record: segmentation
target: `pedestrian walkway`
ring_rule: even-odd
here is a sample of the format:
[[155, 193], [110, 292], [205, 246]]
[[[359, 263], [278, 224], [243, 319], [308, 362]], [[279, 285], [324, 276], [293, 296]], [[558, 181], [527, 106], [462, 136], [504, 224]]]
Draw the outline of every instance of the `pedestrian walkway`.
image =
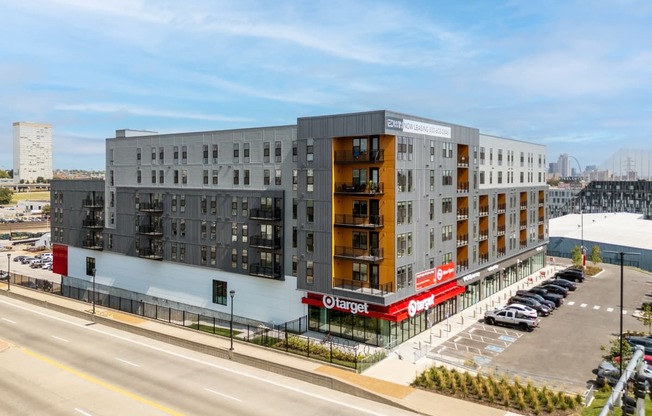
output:
[[[427, 368], [438, 364], [436, 360], [420, 355], [425, 346], [431, 349], [451, 338], [477, 321], [487, 309], [504, 303], [509, 293], [522, 288], [536, 284], [542, 277], [537, 273], [480, 302], [467, 310], [433, 326], [430, 331], [426, 331], [400, 346], [385, 359], [362, 374], [334, 367], [293, 355], [235, 340], [234, 352], [229, 350], [230, 340], [225, 338], [96, 306], [96, 314], [92, 315], [93, 308], [87, 303], [13, 285], [8, 293], [6, 283], [0, 283], [0, 294], [8, 297], [79, 317], [134, 333], [237, 362], [342, 391], [348, 391], [360, 397], [390, 404], [425, 415], [466, 415], [507, 416], [516, 414], [447, 396], [426, 392], [409, 386], [415, 377]], [[545, 271], [547, 278], [554, 272], [550, 268]], [[0, 353], [4, 343], [0, 339]]]

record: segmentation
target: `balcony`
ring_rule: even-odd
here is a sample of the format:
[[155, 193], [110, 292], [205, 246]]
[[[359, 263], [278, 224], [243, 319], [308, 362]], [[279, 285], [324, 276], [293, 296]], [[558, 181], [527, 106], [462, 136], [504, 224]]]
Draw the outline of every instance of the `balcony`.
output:
[[163, 234], [163, 229], [161, 226], [145, 225], [146, 226], [141, 226], [137, 227], [137, 233], [140, 234], [151, 236], [162, 236]]
[[480, 233], [479, 234], [478, 241], [482, 241], [487, 240], [489, 236], [488, 232], [482, 232]]
[[349, 259], [358, 261], [373, 262], [381, 261], [384, 257], [384, 253], [382, 248], [373, 248], [367, 249], [343, 246], [335, 246], [334, 257]]
[[103, 250], [103, 241], [102, 237], [99, 237], [95, 238], [88, 238], [83, 240], [82, 243], [82, 247], [87, 249], [96, 250]]
[[138, 252], [138, 256], [142, 258], [150, 259], [155, 260], [162, 260], [163, 258], [162, 251], [160, 247], [158, 248], [141, 248]]
[[460, 193], [468, 193], [469, 191], [469, 182], [467, 181], [465, 182], [458, 182], [457, 185], [457, 192]]
[[464, 156], [459, 156], [457, 162], [457, 167], [460, 168], [468, 168], [469, 164], [468, 157]]
[[249, 242], [249, 246], [253, 247], [270, 250], [275, 250], [281, 248], [281, 238], [265, 238], [259, 235], [250, 237]]
[[484, 264], [488, 262], [489, 262], [489, 255], [487, 254], [483, 254], [479, 256], [478, 263], [480, 264]]
[[253, 276], [261, 277], [266, 278], [277, 280], [285, 280], [282, 278], [280, 265], [270, 266], [258, 263], [254, 263], [249, 265], [249, 274]]
[[139, 203], [138, 206], [138, 210], [142, 212], [158, 213], [162, 214], [164, 210], [163, 203], [161, 202], [155, 202], [151, 203]]
[[335, 214], [334, 226], [346, 226], [362, 228], [382, 228], [384, 225], [384, 220], [383, 216], [379, 215], [364, 216], [341, 214]]
[[468, 245], [468, 235], [458, 235], [457, 238], [457, 247], [465, 246]]
[[89, 198], [88, 199], [84, 199], [82, 202], [83, 207], [89, 209], [100, 209], [104, 208], [104, 199], [102, 198], [97, 198], [93, 199]]
[[525, 221], [521, 221], [520, 224], [520, 230], [525, 230], [527, 227], [527, 222]]
[[505, 235], [506, 229], [506, 227], [504, 226], [499, 226], [497, 229], [497, 235], [500, 236]]
[[385, 296], [393, 293], [393, 283], [387, 283], [373, 288], [368, 281], [352, 280], [348, 279], [336, 278], [333, 281], [333, 289], [344, 290], [357, 293], [366, 294], [377, 296]]
[[466, 270], [469, 268], [468, 264], [468, 260], [459, 260], [458, 258], [458, 261], [456, 265], [456, 270], [457, 272], [461, 272]]
[[384, 183], [381, 182], [377, 183], [372, 182], [366, 183], [357, 183], [336, 182], [334, 194], [366, 195], [380, 195], [384, 194]]
[[278, 221], [282, 219], [282, 214], [281, 209], [263, 208], [255, 208], [249, 210], [249, 219], [261, 220], [274, 221]]
[[497, 250], [497, 256], [500, 257], [504, 257], [506, 254], [506, 249], [504, 248], [502, 248]]
[[506, 211], [506, 204], [499, 204], [497, 208], [498, 215], [499, 214], [504, 214]]
[[369, 163], [384, 162], [384, 150], [372, 150], [368, 151], [348, 150], [336, 150], [334, 157], [334, 163], [338, 164], [353, 163]]
[[520, 206], [520, 210], [526, 210], [527, 208], [527, 204], [521, 204]]
[[100, 229], [104, 227], [104, 221], [100, 219], [84, 219], [82, 222], [82, 227], [85, 228]]
[[461, 208], [457, 209], [457, 220], [464, 220], [468, 219], [468, 208]]

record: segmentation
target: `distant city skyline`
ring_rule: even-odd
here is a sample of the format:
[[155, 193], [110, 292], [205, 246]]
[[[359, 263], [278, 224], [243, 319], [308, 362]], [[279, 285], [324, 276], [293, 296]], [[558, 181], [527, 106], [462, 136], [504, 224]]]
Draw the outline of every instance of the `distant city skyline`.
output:
[[295, 124], [298, 117], [386, 109], [479, 128], [482, 133], [546, 145], [548, 165], [564, 153], [575, 156], [582, 165], [604, 166], [620, 148], [649, 150], [652, 121], [649, 115], [651, 61], [647, 39], [652, 38], [652, 2], [629, 0], [626, 7], [616, 2], [589, 3], [582, 1], [555, 2], [471, 1], [466, 2], [420, 1], [404, 3], [381, 1], [296, 3], [292, 1], [219, 3], [203, 0], [182, 2], [126, 1], [29, 0], [0, 3], [0, 20], [4, 35], [0, 40], [0, 92], [5, 99], [0, 104], [0, 169], [12, 169], [12, 123], [28, 121], [53, 125], [53, 169], [105, 169], [105, 139], [126, 128], [172, 133]]

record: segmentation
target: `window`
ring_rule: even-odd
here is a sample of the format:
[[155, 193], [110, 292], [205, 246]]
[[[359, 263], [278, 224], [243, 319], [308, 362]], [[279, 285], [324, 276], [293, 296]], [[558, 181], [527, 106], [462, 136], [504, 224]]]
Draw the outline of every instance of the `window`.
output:
[[207, 235], [207, 223], [204, 219], [203, 221], [202, 219], [200, 227], [201, 237], [202, 239], [206, 239]]
[[280, 185], [282, 184], [281, 179], [281, 169], [276, 169], [275, 172], [275, 183], [276, 185]]
[[298, 238], [297, 228], [295, 225], [292, 229], [292, 248], [297, 248]]
[[185, 232], [186, 228], [185, 221], [184, 219], [180, 219], [179, 222], [179, 229], [180, 237], [185, 237]]
[[239, 144], [235, 143], [234, 142], [233, 149], [233, 163], [239, 163]]
[[307, 192], [313, 192], [314, 190], [314, 170], [312, 169], [307, 169]]
[[179, 201], [179, 205], [180, 211], [181, 213], [185, 212], [186, 203], [185, 196], [186, 195], [181, 195]]
[[216, 215], [217, 213], [217, 208], [216, 203], [217, 197], [215, 196], [211, 196], [211, 210], [210, 210], [212, 215]]
[[354, 261], [352, 269], [352, 276], [353, 280], [365, 282], [368, 281], [368, 264], [364, 263], [355, 263]]
[[179, 261], [183, 262], [184, 260], [185, 262], [185, 244], [181, 243], [179, 245]]
[[200, 264], [202, 265], [206, 265], [207, 263], [207, 255], [208, 249], [207, 251], [207, 246], [201, 246], [200, 253], [201, 251], [200, 260]]
[[183, 145], [185, 146], [182, 146], [182, 163], [185, 164], [187, 163], [187, 157], [188, 155], [187, 146]]
[[435, 160], [435, 141], [430, 141], [430, 162], [434, 162]]
[[434, 249], [435, 239], [435, 232], [434, 228], [431, 228], [429, 234], [429, 247], [431, 250]]
[[354, 231], [352, 234], [352, 247], [355, 248], [360, 249], [364, 249], [366, 250], [368, 246], [368, 236], [366, 232], [362, 232]]
[[245, 169], [244, 172], [244, 185], [249, 185], [250, 183], [250, 171], [247, 169]]
[[263, 145], [263, 162], [266, 163], [270, 162], [270, 143], [268, 142], [264, 142]]
[[137, 172], [137, 183], [140, 184], [141, 182], [141, 180], [142, 174], [140, 169], [138, 169]]
[[314, 160], [314, 139], [310, 138], [308, 139], [307, 140], [307, 147], [306, 151], [307, 155], [307, 161], [310, 162]]
[[314, 236], [312, 231], [310, 231], [306, 233], [306, 251], [310, 253], [314, 252]]
[[292, 258], [292, 276], [298, 276], [298, 257], [297, 255], [293, 255]]
[[212, 170], [212, 184], [217, 185], [218, 183], [218, 170]]
[[151, 160], [152, 164], [155, 164], [156, 160], [156, 147], [152, 147], [151, 150]]
[[217, 163], [218, 161], [218, 146], [217, 144], [213, 144], [212, 147], [212, 163]]
[[480, 165], [484, 165], [485, 163], [485, 149], [484, 147], [480, 147]]
[[240, 177], [239, 173], [240, 173], [238, 169], [235, 169], [233, 173], [233, 184], [235, 185], [239, 185]]
[[160, 147], [159, 150], [159, 164], [163, 164], [164, 162], [164, 147]]
[[447, 241], [452, 240], [453, 233], [452, 232], [452, 225], [445, 225], [447, 226], [443, 226], [441, 230], [442, 232], [442, 241]]
[[212, 266], [216, 265], [216, 248], [215, 246], [211, 246], [210, 251], [211, 249], [210, 259], [210, 263]]
[[452, 185], [453, 183], [453, 174], [451, 170], [443, 170], [442, 173], [442, 185], [446, 186], [447, 185]]
[[242, 224], [242, 237], [241, 241], [244, 243], [247, 243], [248, 241], [248, 224]]
[[264, 169], [264, 173], [263, 180], [264, 185], [270, 185], [270, 170], [268, 169]]
[[453, 208], [452, 198], [448, 197], [442, 199], [442, 213], [451, 213]]
[[406, 287], [407, 275], [407, 271], [405, 266], [403, 266], [397, 268], [396, 274], [397, 290], [401, 290], [405, 288]]
[[306, 203], [306, 220], [311, 223], [314, 222], [314, 200], [307, 200]]
[[250, 159], [250, 144], [248, 143], [244, 143], [244, 147], [243, 151], [244, 155], [244, 163], [249, 163]]
[[210, 227], [210, 238], [211, 240], [215, 240], [216, 238], [216, 233], [217, 223], [216, 221], [212, 221]]
[[179, 162], [179, 147], [175, 145], [173, 150], [174, 150], [173, 154], [174, 164], [178, 164]]
[[237, 249], [233, 248], [231, 254], [231, 260], [232, 264], [231, 265], [233, 269], [237, 268], [238, 254]]
[[137, 148], [136, 158], [137, 160], [137, 164], [140, 165], [141, 163], [141, 148]]
[[172, 212], [176, 212], [177, 210], [177, 195], [172, 195], [171, 202], [171, 208]]
[[188, 179], [187, 170], [186, 171], [185, 169], [181, 171], [182, 175], [182, 184], [187, 184]]
[[445, 158], [452, 158], [453, 156], [453, 143], [447, 142], [442, 142], [442, 157]]
[[406, 218], [407, 204], [405, 201], [401, 201], [397, 203], [397, 210], [396, 214], [397, 220], [397, 224], [405, 224]]
[[203, 145], [203, 162], [204, 164], [208, 164], [209, 154], [209, 149], [208, 145]]
[[307, 261], [306, 264], [306, 283], [311, 285], [314, 284], [314, 265], [313, 261]]
[[435, 189], [435, 172], [434, 170], [430, 170], [429, 174], [430, 176], [430, 191], [434, 191]]
[[276, 163], [280, 163], [282, 160], [282, 144], [280, 141], [276, 141], [275, 144], [275, 161]]
[[298, 146], [297, 141], [293, 141], [292, 144], [292, 160], [293, 162], [297, 162], [298, 160]]
[[95, 258], [91, 257], [86, 257], [86, 275], [91, 276], [95, 273], [96, 269], [96, 265]]
[[203, 184], [208, 184], [209, 182], [208, 170], [203, 170]]
[[233, 197], [232, 199], [231, 208], [231, 215], [232, 217], [236, 217], [237, 216], [238, 208], [238, 201], [237, 197]]
[[151, 182], [152, 184], [156, 184], [157, 173], [156, 170], [152, 170], [151, 173]]
[[247, 270], [248, 268], [248, 251], [247, 249], [243, 249], [241, 255], [241, 267], [243, 270]]
[[213, 280], [213, 303], [223, 305], [227, 305], [227, 282], [215, 280]]
[[164, 170], [159, 170], [159, 182], [160, 184], [164, 184]]
[[176, 170], [174, 172], [174, 184], [178, 184], [179, 182], [179, 172], [180, 171]]
[[200, 209], [202, 214], [206, 214], [208, 210], [207, 205], [208, 207], [207, 200], [207, 196], [203, 195], [202, 197], [201, 195]]

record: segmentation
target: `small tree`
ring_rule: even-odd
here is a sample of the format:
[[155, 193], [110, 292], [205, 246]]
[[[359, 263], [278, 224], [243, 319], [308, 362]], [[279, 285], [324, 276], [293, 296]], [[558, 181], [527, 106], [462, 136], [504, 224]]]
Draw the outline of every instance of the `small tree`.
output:
[[[599, 348], [606, 353], [603, 357], [604, 359], [609, 361], [616, 365], [615, 357], [618, 357], [620, 354], [620, 347], [619, 343], [620, 337], [615, 337], [610, 343], [608, 347], [602, 346]], [[624, 359], [623, 363], [624, 363], [630, 360], [633, 354], [633, 351], [631, 346], [623, 336], [622, 343], [622, 348]]]
[[575, 246], [572, 251], [571, 254], [571, 259], [574, 266], [581, 266], [582, 264], [582, 254], [581, 250], [579, 246]]
[[590, 256], [590, 260], [593, 264], [595, 267], [598, 263], [602, 263], [601, 251], [598, 245], [594, 245], [591, 250]]
[[11, 203], [13, 196], [13, 192], [11, 189], [5, 188], [0, 188], [0, 204], [7, 204]]
[[645, 303], [643, 307], [642, 313], [639, 319], [644, 325], [648, 326], [648, 333], [652, 335], [652, 307], [649, 303]]

